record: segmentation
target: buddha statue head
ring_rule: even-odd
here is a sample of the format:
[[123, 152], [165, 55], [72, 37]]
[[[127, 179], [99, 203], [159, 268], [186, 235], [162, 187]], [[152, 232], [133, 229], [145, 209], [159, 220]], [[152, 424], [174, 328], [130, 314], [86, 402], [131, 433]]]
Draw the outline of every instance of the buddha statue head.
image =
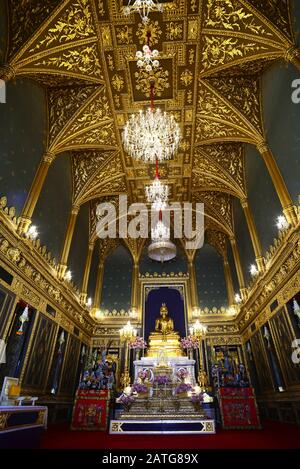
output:
[[163, 303], [160, 309], [160, 315], [164, 318], [166, 318], [168, 314], [168, 309], [165, 303]]

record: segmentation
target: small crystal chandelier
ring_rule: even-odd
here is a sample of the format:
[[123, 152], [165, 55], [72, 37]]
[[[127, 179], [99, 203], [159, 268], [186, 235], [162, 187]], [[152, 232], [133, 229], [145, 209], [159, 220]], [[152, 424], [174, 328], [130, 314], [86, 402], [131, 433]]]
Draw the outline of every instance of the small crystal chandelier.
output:
[[160, 63], [157, 59], [159, 57], [159, 53], [156, 49], [152, 51], [149, 46], [150, 45], [144, 45], [143, 47], [143, 51], [137, 51], [136, 53], [137, 65], [139, 68], [143, 68], [149, 73], [153, 71], [153, 68], [155, 68], [159, 67]]
[[145, 190], [147, 201], [152, 204], [152, 210], [161, 211], [165, 209], [167, 205], [169, 193], [169, 189], [168, 185], [162, 184], [160, 178], [158, 167], [158, 161], [156, 158], [156, 172], [154, 181], [150, 185], [145, 187]]
[[150, 12], [157, 11], [162, 12], [163, 10], [163, 5], [157, 0], [129, 0], [127, 5], [123, 10], [125, 15], [128, 16], [132, 13], [136, 13], [135, 12], [139, 13], [143, 22], [146, 23], [149, 21], [149, 16]]
[[153, 229], [152, 227], [151, 234], [152, 241], [156, 242], [159, 241], [168, 241], [170, 238], [170, 229], [164, 224], [162, 220], [159, 220], [154, 228]]
[[170, 241], [170, 229], [163, 223], [162, 219], [162, 213], [160, 210], [160, 218], [155, 227], [151, 231], [151, 235], [152, 241], [148, 248], [148, 254], [149, 258], [156, 261], [163, 262], [171, 260], [176, 257], [176, 248], [175, 244]]
[[157, 160], [162, 161], [172, 158], [179, 145], [180, 139], [180, 129], [173, 116], [168, 116], [166, 112], [162, 113], [160, 109], [154, 110], [151, 108], [144, 112], [140, 111], [138, 114], [132, 115], [125, 127], [122, 135], [125, 151], [135, 159], [153, 163]]

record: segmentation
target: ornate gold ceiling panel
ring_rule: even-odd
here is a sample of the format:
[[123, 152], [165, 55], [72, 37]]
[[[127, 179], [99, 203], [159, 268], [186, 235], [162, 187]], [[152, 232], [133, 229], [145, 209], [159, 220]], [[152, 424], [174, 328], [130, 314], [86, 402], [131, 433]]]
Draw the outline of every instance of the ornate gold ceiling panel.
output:
[[[267, 9], [263, 9], [265, 2], [261, 1], [249, 2], [245, 0], [207, 0], [202, 2], [201, 47], [201, 53], [202, 59], [199, 72], [201, 77], [218, 74], [222, 70], [240, 64], [266, 58], [270, 60], [285, 56], [286, 52], [294, 43], [289, 24], [289, 4], [284, 0], [284, 5], [278, 6], [278, 0], [267, 0]], [[282, 18], [276, 20], [276, 27], [271, 21], [279, 14]], [[271, 12], [269, 18], [260, 12]], [[283, 26], [278, 29], [278, 22]], [[281, 15], [284, 8], [285, 14]]]
[[101, 203], [109, 203], [113, 204], [116, 210], [118, 210], [119, 199], [118, 196], [109, 196], [107, 197], [103, 197], [98, 199], [94, 199], [89, 202], [89, 214], [90, 212], [89, 221], [89, 240], [93, 242], [97, 239], [97, 234], [96, 229], [98, 220], [96, 214], [97, 206]]
[[192, 200], [195, 202], [203, 203], [205, 206], [205, 218], [209, 218], [216, 222], [219, 226], [219, 231], [224, 231], [228, 234], [233, 235], [233, 220], [232, 199], [230, 195], [222, 192], [207, 191], [205, 192], [197, 192], [193, 193]]
[[217, 251], [223, 258], [227, 258], [227, 240], [226, 235], [222, 232], [214, 230], [208, 229], [206, 232], [206, 239], [207, 243], [214, 247]]
[[[195, 145], [214, 142], [226, 141], [236, 141], [252, 143], [257, 143], [263, 140], [263, 134], [261, 115], [260, 95], [258, 82], [244, 77], [224, 79], [224, 78], [209, 80], [199, 80], [198, 87], [197, 113], [196, 120], [196, 132]], [[236, 92], [242, 95], [242, 99], [236, 96]]]
[[[14, 70], [15, 74], [39, 76], [50, 75], [58, 76], [62, 75], [73, 80], [77, 78], [89, 82], [103, 83], [104, 78], [99, 56], [98, 43], [92, 9], [92, 0], [71, 0], [47, 2], [33, 2], [35, 6], [31, 5], [31, 1], [19, 1], [10, 6], [10, 28], [13, 32], [10, 43], [10, 65]], [[41, 24], [36, 30], [38, 17]], [[52, 7], [57, 4], [56, 9]], [[30, 27], [32, 30], [30, 35]]]
[[72, 161], [73, 173], [73, 204], [80, 205], [92, 199], [126, 192], [126, 183], [121, 160], [120, 152], [94, 152], [86, 152], [73, 155]]
[[202, 146], [195, 149], [193, 163], [192, 186], [192, 190], [200, 190], [204, 191], [208, 189], [216, 191], [226, 192], [238, 198], [246, 198], [246, 187], [244, 169], [244, 147], [240, 144], [228, 143], [226, 144], [219, 144]]
[[[104, 85], [96, 88], [92, 87], [85, 87], [80, 90], [68, 88], [50, 90], [49, 95], [49, 113], [50, 133], [49, 150], [57, 154], [69, 150], [88, 148], [116, 149], [118, 146], [113, 117], [106, 91]], [[61, 105], [68, 103], [65, 107]], [[57, 118], [61, 110], [61, 115]]]

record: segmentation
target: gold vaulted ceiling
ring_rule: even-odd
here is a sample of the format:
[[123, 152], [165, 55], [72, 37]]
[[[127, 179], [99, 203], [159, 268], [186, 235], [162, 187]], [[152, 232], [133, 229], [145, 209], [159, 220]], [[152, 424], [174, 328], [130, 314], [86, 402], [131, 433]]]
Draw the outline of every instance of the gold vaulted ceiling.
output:
[[[145, 26], [138, 15], [126, 17], [121, 12], [122, 0], [9, 0], [9, 43], [6, 73], [8, 77], [17, 76], [31, 77], [46, 87], [48, 107], [48, 132], [47, 151], [59, 158], [61, 153], [68, 151], [72, 153], [73, 193], [73, 204], [78, 206], [90, 201], [90, 236], [95, 237], [95, 208], [99, 200], [112, 200], [117, 203], [118, 194], [126, 192], [132, 202], [144, 201], [144, 187], [154, 175], [154, 166], [135, 162], [122, 150], [121, 133], [129, 114], [147, 106], [149, 101], [149, 77], [137, 68], [134, 56], [146, 42], [147, 30], [151, 30], [151, 45], [160, 51], [160, 66], [154, 73], [156, 81], [156, 104], [174, 114], [182, 129], [180, 149], [172, 161], [161, 165], [161, 176], [171, 185], [172, 200], [204, 202], [207, 215], [208, 240], [222, 253], [225, 245], [224, 236], [233, 234], [232, 197], [247, 198], [244, 169], [244, 143], [257, 145], [265, 139], [262, 117], [260, 90], [260, 78], [265, 68], [274, 60], [288, 58], [294, 44], [288, 0], [176, 0], [166, 3], [164, 14], [150, 13], [150, 24]], [[140, 247], [132, 241], [131, 251], [139, 251]]]

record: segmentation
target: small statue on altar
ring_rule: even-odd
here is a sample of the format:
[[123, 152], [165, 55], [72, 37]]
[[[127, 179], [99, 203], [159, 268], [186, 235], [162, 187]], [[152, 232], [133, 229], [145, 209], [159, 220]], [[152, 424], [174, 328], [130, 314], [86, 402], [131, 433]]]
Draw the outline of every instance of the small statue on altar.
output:
[[155, 331], [150, 334], [149, 339], [149, 347], [147, 355], [149, 357], [158, 357], [161, 351], [165, 352], [164, 353], [165, 357], [170, 357], [183, 356], [183, 354], [180, 343], [180, 337], [178, 332], [174, 331], [174, 323], [172, 318], [168, 316], [168, 309], [165, 303], [163, 303], [160, 309], [160, 317], [156, 319], [155, 324]]
[[208, 381], [207, 374], [204, 370], [200, 369], [198, 376], [198, 378], [199, 386], [204, 390], [206, 389], [208, 385]]
[[157, 318], [156, 320], [155, 327], [155, 331], [163, 334], [163, 336], [164, 336], [173, 332], [174, 332], [174, 324], [173, 320], [169, 317], [168, 316], [168, 309], [165, 303], [163, 303], [160, 309], [160, 314], [161, 318]]

